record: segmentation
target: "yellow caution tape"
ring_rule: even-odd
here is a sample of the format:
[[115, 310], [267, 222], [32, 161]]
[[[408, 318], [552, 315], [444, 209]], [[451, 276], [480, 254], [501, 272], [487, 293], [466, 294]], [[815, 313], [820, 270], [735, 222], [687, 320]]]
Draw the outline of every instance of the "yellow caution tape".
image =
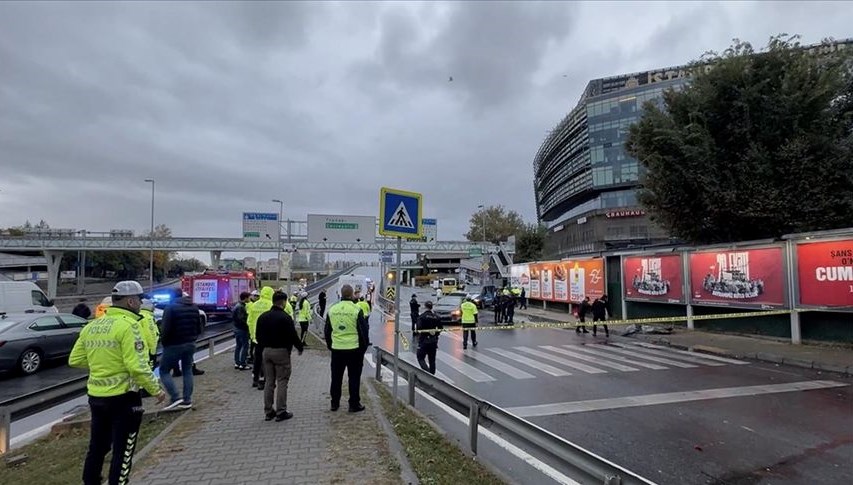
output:
[[401, 339], [404, 350], [408, 350], [409, 348], [409, 343], [406, 337], [404, 332], [399, 332], [400, 339]]
[[[618, 326], [625, 325], [681, 322], [689, 320], [685, 315], [676, 317], [658, 317], [614, 320], [593, 322], [531, 322], [502, 326], [476, 326], [477, 331], [486, 330], [555, 329], [568, 329], [595, 324], [599, 325]], [[708, 315], [693, 315], [692, 320], [708, 320], [755, 317], [790, 314], [792, 310], [769, 310], [754, 312], [744, 312]], [[418, 330], [414, 333], [455, 332], [463, 331], [464, 327], [444, 328], [440, 330]]]

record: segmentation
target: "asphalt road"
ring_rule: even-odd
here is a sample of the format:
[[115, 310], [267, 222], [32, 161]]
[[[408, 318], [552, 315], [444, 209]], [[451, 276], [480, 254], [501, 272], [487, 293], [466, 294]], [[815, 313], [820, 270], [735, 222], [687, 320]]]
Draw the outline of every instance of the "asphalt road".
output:
[[[846, 483], [853, 471], [853, 378], [753, 361], [724, 359], [654, 347], [629, 338], [580, 335], [565, 329], [478, 331], [478, 347], [463, 351], [459, 332], [442, 335], [438, 363], [439, 375], [457, 386], [525, 418], [652, 481], [666, 484]], [[531, 483], [531, 468], [491, 444], [480, 450], [502, 466], [503, 472], [523, 483]], [[393, 351], [393, 324], [375, 311], [371, 319], [371, 336], [374, 344]], [[467, 442], [466, 429], [432, 404], [424, 403], [424, 410], [461, 442]], [[408, 301], [413, 290], [402, 290], [402, 329], [410, 328]], [[402, 359], [416, 363], [412, 348], [400, 350]], [[482, 312], [481, 326], [492, 326], [492, 311]], [[545, 457], [544, 461], [561, 470], [560, 464]], [[429, 295], [418, 291], [422, 303]]]
[[[47, 362], [42, 370], [30, 376], [23, 376], [14, 372], [8, 372], [0, 373], [0, 402], [49, 387], [79, 376], [86, 375], [84, 370], [71, 368], [67, 364], [67, 359], [59, 359]], [[210, 322], [199, 340], [201, 340], [230, 329], [231, 325], [230, 320]]]

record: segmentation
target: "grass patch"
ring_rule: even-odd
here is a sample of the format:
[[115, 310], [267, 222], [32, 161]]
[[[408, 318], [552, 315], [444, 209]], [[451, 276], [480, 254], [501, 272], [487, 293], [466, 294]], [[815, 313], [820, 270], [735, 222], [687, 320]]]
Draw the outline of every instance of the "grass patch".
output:
[[[23, 447], [12, 450], [7, 456], [11, 457], [25, 454], [29, 457], [26, 462], [16, 466], [8, 466], [4, 461], [0, 466], [0, 484], [15, 484], [64, 485], [81, 482], [83, 464], [88, 449], [89, 435], [89, 426], [86, 424], [81, 426], [50, 435]], [[158, 415], [144, 415], [136, 448], [137, 453], [150, 441], [166, 428], [172, 421], [181, 415], [181, 413], [162, 413]], [[105, 478], [108, 472], [111, 453], [107, 453], [102, 474]]]
[[462, 452], [457, 445], [447, 439], [422, 418], [406, 407], [395, 404], [390, 391], [383, 385], [375, 385], [385, 413], [394, 428], [396, 434], [407, 454], [414, 471], [422, 484], [448, 484], [475, 483], [479, 485], [488, 484], [504, 484], [504, 482], [487, 470], [484, 466]]

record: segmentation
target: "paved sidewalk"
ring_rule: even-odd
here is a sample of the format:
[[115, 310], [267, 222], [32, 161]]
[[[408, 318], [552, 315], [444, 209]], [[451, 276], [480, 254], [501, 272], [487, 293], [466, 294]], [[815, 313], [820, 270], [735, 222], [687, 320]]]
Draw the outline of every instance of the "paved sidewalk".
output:
[[[630, 337], [649, 342], [684, 349], [735, 357], [756, 359], [769, 362], [844, 374], [853, 374], [853, 350], [829, 345], [796, 345], [764, 338], [710, 332], [698, 330], [689, 330], [683, 327], [675, 327], [673, 334], [635, 334]], [[544, 310], [537, 308], [531, 308], [526, 310], [516, 311], [516, 322], [535, 321], [573, 322], [575, 318], [567, 313]], [[621, 331], [614, 331], [611, 335], [620, 335]]]
[[[302, 356], [292, 353], [293, 370], [288, 391], [288, 409], [295, 417], [284, 422], [264, 421], [262, 392], [252, 388], [250, 372], [233, 370], [233, 354], [229, 351], [199, 364], [207, 373], [197, 378], [194, 399], [196, 407], [141, 463], [134, 465], [134, 483], [151, 485], [278, 484], [397, 484], [401, 482], [399, 466], [388, 451], [387, 437], [383, 433], [372, 410], [354, 414], [347, 413], [345, 401], [340, 412], [329, 412], [329, 353], [324, 349], [306, 349]], [[362, 386], [362, 400], [371, 405]]]

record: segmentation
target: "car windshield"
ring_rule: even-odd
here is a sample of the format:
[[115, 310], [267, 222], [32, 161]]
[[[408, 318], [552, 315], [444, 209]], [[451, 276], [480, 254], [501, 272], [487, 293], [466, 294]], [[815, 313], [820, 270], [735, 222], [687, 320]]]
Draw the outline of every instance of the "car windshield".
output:
[[436, 307], [455, 307], [461, 305], [462, 301], [461, 297], [448, 296], [443, 298], [436, 303]]

